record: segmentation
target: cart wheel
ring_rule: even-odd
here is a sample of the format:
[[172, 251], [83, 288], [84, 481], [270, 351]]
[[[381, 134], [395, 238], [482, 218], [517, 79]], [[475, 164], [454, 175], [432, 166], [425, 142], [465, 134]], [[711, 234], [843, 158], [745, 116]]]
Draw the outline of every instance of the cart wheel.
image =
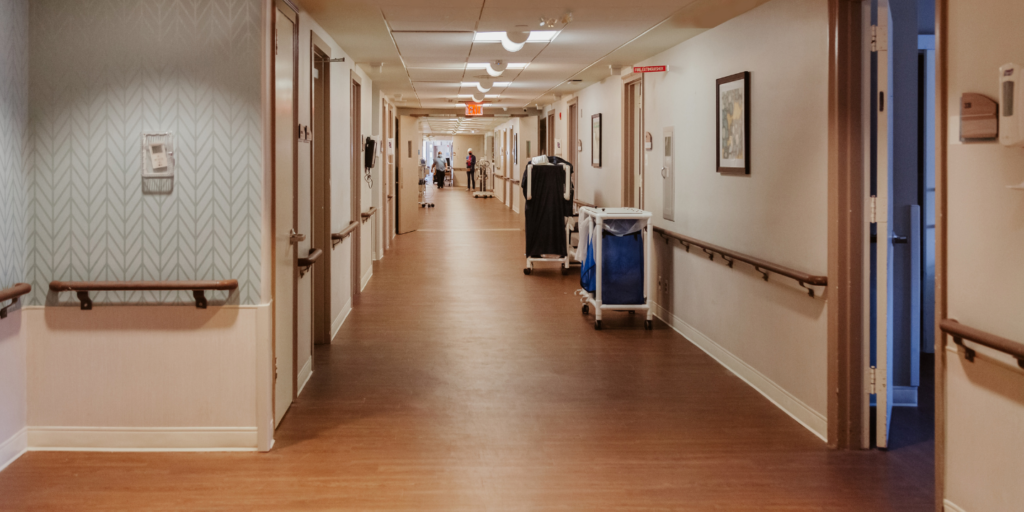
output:
[[531, 273], [531, 269], [529, 268], [524, 268], [523, 272], [524, 272], [525, 275], [530, 275]]
[[564, 275], [568, 275], [569, 273], [569, 269], [565, 267], [562, 267], [561, 270], [561, 274]]
[[589, 314], [589, 306], [590, 305], [586, 304], [582, 306], [582, 314], [586, 315]]
[[653, 328], [653, 322], [650, 320], [646, 320], [644, 326], [646, 330], [652, 330]]
[[595, 327], [594, 325], [595, 330], [601, 330], [602, 328], [602, 323], [600, 320], [596, 320], [598, 321], [595, 321]]

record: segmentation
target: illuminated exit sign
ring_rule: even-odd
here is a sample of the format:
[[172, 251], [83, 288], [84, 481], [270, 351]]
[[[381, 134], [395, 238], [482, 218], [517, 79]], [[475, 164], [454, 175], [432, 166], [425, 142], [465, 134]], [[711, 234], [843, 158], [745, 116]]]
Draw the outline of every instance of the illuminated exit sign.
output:
[[483, 105], [478, 103], [466, 103], [466, 116], [483, 116]]
[[668, 66], [661, 65], [663, 66], [634, 66], [633, 71], [635, 73], [643, 73], [664, 72], [668, 71]]

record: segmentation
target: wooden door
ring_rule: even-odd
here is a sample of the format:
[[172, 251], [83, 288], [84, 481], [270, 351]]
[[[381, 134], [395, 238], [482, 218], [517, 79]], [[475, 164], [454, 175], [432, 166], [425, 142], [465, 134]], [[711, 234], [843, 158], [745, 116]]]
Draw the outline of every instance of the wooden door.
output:
[[351, 157], [350, 176], [350, 220], [360, 223], [351, 236], [350, 296], [354, 298], [361, 292], [361, 258], [362, 236], [361, 208], [362, 172], [362, 156], [363, 140], [361, 132], [361, 84], [353, 78], [350, 89], [350, 132], [351, 146], [350, 153]]
[[419, 202], [420, 156], [421, 138], [417, 125], [416, 118], [409, 116], [400, 116], [398, 137], [401, 141], [397, 144], [398, 160], [399, 164], [398, 171], [398, 233], [403, 234], [417, 230], [419, 226]]
[[312, 106], [312, 184], [313, 206], [311, 231], [313, 236], [314, 247], [326, 252], [312, 269], [313, 297], [313, 343], [318, 344], [329, 344], [331, 340], [331, 260], [330, 253], [332, 249], [331, 236], [331, 186], [330, 163], [330, 60], [329, 48], [314, 43], [313, 47]]
[[274, 128], [275, 132], [274, 151], [274, 303], [275, 380], [274, 405], [275, 426], [279, 425], [294, 399], [295, 375], [293, 367], [295, 360], [296, 322], [297, 239], [295, 235], [297, 212], [296, 192], [297, 168], [296, 158], [297, 130], [295, 83], [297, 79], [297, 14], [281, 2], [277, 2], [275, 24], [276, 35]]

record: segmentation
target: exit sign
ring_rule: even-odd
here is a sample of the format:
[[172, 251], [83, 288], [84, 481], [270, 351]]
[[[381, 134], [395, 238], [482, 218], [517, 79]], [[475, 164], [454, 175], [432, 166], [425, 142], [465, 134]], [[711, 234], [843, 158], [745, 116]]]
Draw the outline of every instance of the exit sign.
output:
[[466, 103], [466, 116], [483, 116], [483, 105], [478, 103]]
[[635, 73], [645, 73], [660, 72], [664, 72], [668, 71], [668, 66], [663, 65], [661, 66], [634, 66], [633, 71]]

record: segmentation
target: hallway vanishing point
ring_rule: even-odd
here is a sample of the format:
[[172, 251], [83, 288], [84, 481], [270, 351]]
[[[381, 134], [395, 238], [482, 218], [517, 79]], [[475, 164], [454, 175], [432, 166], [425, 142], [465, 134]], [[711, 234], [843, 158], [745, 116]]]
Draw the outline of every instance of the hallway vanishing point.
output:
[[921, 461], [932, 445], [888, 451], [836, 451], [659, 320], [652, 331], [643, 330], [643, 315], [607, 314], [602, 332], [593, 330], [593, 317], [582, 315], [577, 297], [578, 270], [564, 277], [554, 268], [524, 276], [522, 218], [494, 199], [474, 200], [461, 188], [438, 190], [435, 209], [421, 210], [421, 230], [396, 238], [331, 346], [317, 347], [313, 376], [280, 425], [271, 453], [113, 453], [29, 452], [0, 475], [4, 510], [464, 510], [807, 510], [896, 511], [930, 510], [934, 504], [930, 461]]

